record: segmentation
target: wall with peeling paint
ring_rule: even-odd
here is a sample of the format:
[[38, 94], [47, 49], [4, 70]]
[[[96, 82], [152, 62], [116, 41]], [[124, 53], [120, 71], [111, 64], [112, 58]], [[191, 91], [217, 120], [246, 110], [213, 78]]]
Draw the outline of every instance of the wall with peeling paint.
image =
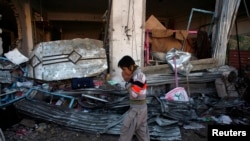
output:
[[129, 55], [134, 58], [135, 62], [141, 67], [144, 61], [143, 57], [144, 41], [144, 35], [145, 13], [144, 8], [145, 10], [145, 4], [146, 0], [113, 0], [110, 25], [111, 25], [109, 30], [110, 38], [109, 43], [110, 41], [110, 61], [109, 63], [111, 68], [110, 69], [111, 76], [120, 76], [121, 71], [117, 66], [118, 61], [125, 55]]

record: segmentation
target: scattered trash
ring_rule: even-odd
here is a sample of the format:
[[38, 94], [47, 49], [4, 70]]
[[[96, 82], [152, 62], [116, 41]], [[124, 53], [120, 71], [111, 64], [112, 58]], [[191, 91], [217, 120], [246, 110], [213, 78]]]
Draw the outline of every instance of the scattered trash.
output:
[[217, 119], [215, 116], [211, 116], [213, 117], [211, 118], [219, 124], [231, 124], [232, 123], [232, 119], [228, 116], [226, 115], [220, 115]]
[[199, 129], [204, 128], [206, 127], [202, 124], [195, 122], [190, 122], [190, 123], [183, 126], [184, 129]]
[[189, 101], [189, 98], [184, 88], [182, 87], [179, 87], [175, 88], [168, 92], [165, 96], [166, 100], [175, 101]]
[[5, 137], [3, 133], [1, 127], [0, 129], [0, 141], [5, 141]]

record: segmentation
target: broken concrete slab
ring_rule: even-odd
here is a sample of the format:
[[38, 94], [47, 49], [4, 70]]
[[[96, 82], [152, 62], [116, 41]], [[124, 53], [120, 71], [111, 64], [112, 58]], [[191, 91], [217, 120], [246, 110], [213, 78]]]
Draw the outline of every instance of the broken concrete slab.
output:
[[34, 51], [31, 54], [29, 58], [30, 62], [28, 66], [28, 76], [36, 79], [48, 81], [53, 81], [69, 79], [73, 78], [90, 77], [96, 76], [100, 74], [105, 71], [108, 67], [107, 62], [106, 52], [103, 46], [103, 42], [100, 40], [85, 38], [83, 39], [79, 38], [75, 38], [77, 39], [45, 42], [41, 42], [34, 47]]

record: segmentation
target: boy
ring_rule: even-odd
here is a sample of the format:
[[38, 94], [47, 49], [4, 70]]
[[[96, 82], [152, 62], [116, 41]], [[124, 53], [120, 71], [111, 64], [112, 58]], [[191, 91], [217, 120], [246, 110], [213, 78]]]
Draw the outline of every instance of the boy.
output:
[[121, 134], [119, 140], [120, 141], [131, 141], [133, 137], [134, 133], [135, 134], [139, 141], [149, 141], [150, 139], [147, 122], [147, 111], [146, 94], [147, 86], [146, 81], [146, 77], [145, 75], [137, 65], [136, 65], [134, 60], [129, 56], [124, 56], [118, 63], [118, 68], [119, 66], [122, 70], [122, 76], [123, 78], [126, 82], [126, 88], [129, 90], [130, 108], [128, 114], [125, 118], [123, 122], [123, 126], [121, 128]]

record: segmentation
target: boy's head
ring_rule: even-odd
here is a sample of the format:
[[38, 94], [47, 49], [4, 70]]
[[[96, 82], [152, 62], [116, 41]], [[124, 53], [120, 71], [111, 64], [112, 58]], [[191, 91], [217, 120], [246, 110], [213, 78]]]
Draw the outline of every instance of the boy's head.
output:
[[122, 68], [127, 67], [127, 68], [131, 68], [131, 66], [135, 66], [135, 62], [132, 57], [131, 57], [127, 55], [123, 57], [122, 57], [118, 63], [118, 67]]
[[125, 80], [130, 78], [133, 72], [136, 68], [136, 66], [135, 62], [132, 58], [132, 57], [125, 55], [127, 56], [122, 57], [118, 63], [118, 68], [119, 66], [122, 70], [122, 75], [124, 79]]

